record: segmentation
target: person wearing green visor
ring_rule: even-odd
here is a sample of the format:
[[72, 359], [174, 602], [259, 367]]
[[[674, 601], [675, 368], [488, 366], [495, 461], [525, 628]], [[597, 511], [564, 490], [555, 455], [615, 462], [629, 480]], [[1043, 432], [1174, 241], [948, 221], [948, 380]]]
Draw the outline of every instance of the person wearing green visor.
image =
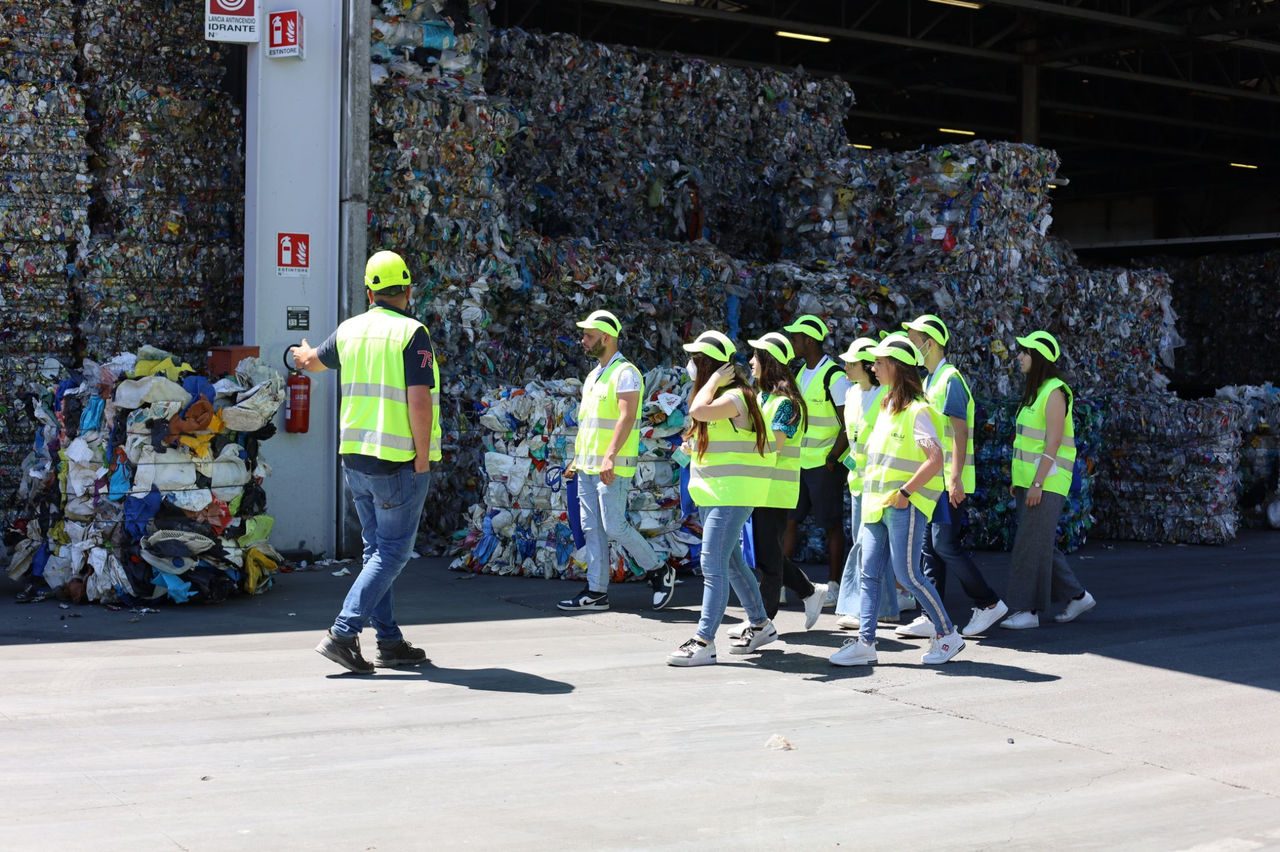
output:
[[653, 591], [653, 608], [660, 611], [672, 601], [675, 584], [675, 569], [658, 555], [645, 537], [630, 524], [626, 517], [626, 503], [639, 456], [639, 430], [635, 426], [644, 399], [644, 382], [639, 370], [619, 352], [618, 341], [622, 328], [617, 316], [606, 310], [597, 310], [575, 325], [582, 330], [582, 347], [597, 363], [584, 382], [579, 410], [574, 460], [565, 471], [566, 478], [577, 477], [582, 532], [586, 540], [587, 584], [579, 594], [556, 605], [566, 612], [600, 611], [609, 610], [610, 543], [624, 550], [646, 574]]
[[834, 605], [845, 556], [844, 497], [846, 470], [840, 460], [847, 449], [847, 437], [843, 429], [845, 397], [851, 385], [840, 365], [824, 353], [823, 344], [830, 334], [826, 322], [814, 315], [802, 315], [783, 329], [790, 334], [795, 352], [804, 362], [797, 375], [797, 383], [807, 407], [808, 417], [801, 453], [801, 484], [797, 506], [790, 514], [784, 539], [784, 552], [790, 559], [794, 554], [799, 524], [809, 515], [824, 530], [827, 550], [828, 580], [825, 603]]
[[[1008, 608], [987, 583], [971, 554], [963, 546], [961, 539], [964, 503], [976, 487], [974, 440], [975, 404], [968, 384], [958, 369], [947, 359], [946, 350], [951, 335], [946, 325], [937, 315], [925, 314], [903, 324], [911, 340], [922, 352], [927, 375], [924, 384], [925, 395], [943, 422], [942, 442], [946, 493], [941, 499], [926, 532], [923, 547], [923, 569], [945, 601], [948, 572], [954, 572], [966, 595], [973, 603], [971, 618], [961, 632], [962, 636], [973, 637], [984, 633], [1008, 613]], [[895, 631], [899, 637], [927, 638], [933, 635], [933, 624], [923, 615]]]
[[1048, 331], [1038, 330], [1016, 339], [1019, 346], [1018, 365], [1026, 380], [1017, 419], [1011, 467], [1010, 492], [1017, 500], [1017, 527], [1012, 548], [1010, 576], [1005, 596], [1013, 613], [1000, 624], [1007, 629], [1027, 629], [1039, 627], [1039, 615], [1055, 602], [1065, 602], [1064, 610], [1054, 618], [1059, 624], [1072, 621], [1096, 606], [1096, 600], [1078, 581], [1062, 552], [1056, 546], [1058, 523], [1071, 488], [1076, 455], [1073, 415], [1073, 393], [1060, 371], [1061, 347]]
[[731, 587], [745, 609], [749, 622], [729, 648], [732, 654], [748, 654], [777, 639], [778, 633], [768, 616], [756, 578], [747, 566], [741, 545], [742, 531], [754, 507], [767, 503], [777, 469], [771, 438], [747, 374], [731, 362], [737, 348], [725, 334], [708, 330], [683, 347], [692, 356], [686, 368], [694, 384], [688, 410], [691, 422], [684, 434], [690, 460], [689, 495], [699, 507], [703, 526], [701, 561], [704, 588], [701, 614], [696, 633], [667, 657], [668, 665], [686, 667], [709, 665], [716, 663], [715, 635], [723, 619]]
[[876, 643], [877, 615], [884, 571], [892, 571], [898, 582], [914, 594], [935, 627], [930, 647], [920, 660], [927, 665], [945, 664], [966, 646], [948, 615], [936, 588], [921, 571], [920, 554], [925, 528], [944, 492], [941, 473], [943, 466], [936, 415], [924, 396], [919, 371], [924, 359], [918, 348], [903, 334], [895, 332], [868, 351], [875, 357], [874, 371], [884, 389], [876, 421], [865, 443], [866, 460], [861, 507], [862, 588], [859, 636], [849, 640], [829, 658], [832, 664], [843, 666], [866, 665], [878, 662]]
[[[845, 364], [845, 372], [852, 385], [846, 397], [845, 412], [845, 433], [850, 447], [844, 462], [849, 469], [848, 486], [851, 497], [851, 520], [852, 542], [843, 570], [835, 609], [838, 628], [845, 630], [857, 630], [860, 624], [861, 606], [862, 549], [859, 543], [863, 481], [867, 465], [866, 442], [879, 416], [883, 387], [876, 382], [871, 366], [876, 358], [871, 352], [878, 342], [870, 337], [860, 337], [853, 341], [840, 358]], [[884, 571], [881, 576], [880, 602], [877, 611], [878, 619], [896, 621], [900, 614], [897, 587], [892, 571]]]
[[[339, 452], [343, 463], [343, 474], [362, 528], [363, 564], [342, 605], [341, 611], [315, 651], [352, 672], [368, 675], [377, 667], [413, 666], [426, 661], [426, 652], [408, 643], [396, 622], [393, 607], [393, 583], [410, 560], [430, 483], [431, 464], [442, 459], [442, 430], [440, 422], [440, 376], [430, 336], [422, 323], [410, 311], [412, 280], [405, 261], [395, 252], [381, 250], [368, 259], [364, 281], [370, 309], [341, 323], [335, 332], [316, 349], [304, 340], [292, 349], [297, 368], [315, 372], [340, 368]], [[367, 625], [375, 628], [378, 652], [372, 665], [361, 654], [358, 637]]]

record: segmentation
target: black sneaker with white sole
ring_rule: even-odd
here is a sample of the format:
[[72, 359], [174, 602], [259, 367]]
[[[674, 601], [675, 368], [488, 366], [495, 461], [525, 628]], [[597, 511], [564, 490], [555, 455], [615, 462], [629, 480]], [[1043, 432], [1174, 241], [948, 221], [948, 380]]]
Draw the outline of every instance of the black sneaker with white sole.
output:
[[586, 586], [580, 593], [572, 598], [558, 602], [557, 607], [563, 611], [573, 612], [590, 611], [607, 611], [609, 607], [608, 594], [593, 592]]
[[648, 579], [653, 592], [653, 610], [662, 610], [670, 604], [674, 596], [676, 581], [676, 571], [674, 567], [668, 564], [658, 568], [648, 574]]
[[372, 674], [375, 669], [361, 654], [358, 637], [348, 639], [335, 636], [330, 630], [318, 645], [315, 650], [323, 656], [332, 661], [357, 674]]
[[426, 651], [416, 647], [403, 638], [398, 641], [385, 644], [379, 641], [374, 663], [375, 667], [389, 668], [406, 667], [418, 665], [427, 661]]

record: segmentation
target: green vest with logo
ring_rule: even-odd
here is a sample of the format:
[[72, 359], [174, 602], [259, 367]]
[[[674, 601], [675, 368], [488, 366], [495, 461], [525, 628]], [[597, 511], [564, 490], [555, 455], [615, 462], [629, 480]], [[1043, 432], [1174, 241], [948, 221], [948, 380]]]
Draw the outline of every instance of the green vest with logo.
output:
[[948, 363], [941, 366], [932, 380], [926, 395], [928, 400], [942, 420], [941, 444], [944, 457], [943, 481], [949, 484], [955, 443], [955, 434], [951, 419], [944, 414], [949, 384], [952, 379], [958, 379], [963, 386], [968, 397], [965, 417], [968, 430], [965, 465], [962, 474], [962, 484], [966, 494], [973, 494], [976, 488], [975, 454], [974, 445], [975, 403], [968, 384], [958, 370], [952, 365]]
[[[408, 395], [404, 365], [404, 350], [423, 323], [386, 308], [374, 306], [365, 313], [344, 321], [337, 330], [336, 339], [341, 369], [340, 454], [362, 454], [393, 462], [411, 461], [416, 455], [409, 416]], [[429, 458], [432, 462], [442, 460], [442, 438], [439, 367], [433, 353], [432, 425]]]
[[[863, 479], [862, 522], [867, 525], [881, 520], [886, 505], [897, 491], [913, 478], [921, 465], [928, 459], [927, 453], [916, 442], [914, 431], [917, 417], [922, 411], [932, 418], [936, 426], [937, 419], [928, 400], [918, 399], [896, 416], [887, 410], [881, 411], [866, 443], [867, 464]], [[938, 502], [944, 492], [943, 479], [939, 471], [909, 497], [910, 503], [928, 519], [932, 518]]]
[[[587, 474], [599, 474], [616, 426], [621, 418], [617, 386], [620, 378], [626, 369], [636, 369], [628, 360], [620, 358], [612, 361], [597, 375], [584, 383], [581, 403], [578, 410], [578, 430], [575, 440], [574, 466], [577, 471]], [[634, 423], [614, 462], [615, 475], [629, 477], [635, 474], [639, 451], [639, 430]], [[644, 397], [644, 384], [641, 376], [637, 408], [635, 415], [637, 422]]]
[[866, 443], [878, 419], [880, 409], [880, 401], [884, 388], [876, 386], [867, 391], [863, 391], [864, 396], [871, 396], [865, 411], [855, 411], [848, 397], [845, 408], [846, 434], [849, 444], [849, 454], [854, 458], [855, 466], [850, 472], [848, 478], [850, 493], [854, 495], [862, 495], [864, 486], [863, 482], [867, 462]]
[[[707, 422], [708, 444], [705, 453], [700, 456], [695, 449], [691, 456], [688, 492], [699, 507], [732, 506], [756, 507], [766, 505], [776, 474], [776, 454], [767, 452], [762, 455], [756, 450], [755, 436], [751, 431], [736, 428], [730, 419]], [[726, 393], [742, 395], [743, 391], [735, 388]]]
[[1045, 452], [1047, 437], [1047, 405], [1050, 394], [1059, 387], [1065, 395], [1067, 404], [1063, 438], [1054, 460], [1054, 467], [1043, 483], [1043, 490], [1065, 496], [1069, 494], [1077, 451], [1074, 438], [1073, 409], [1073, 392], [1063, 381], [1057, 378], [1046, 381], [1040, 388], [1031, 406], [1020, 408], [1017, 416], [1011, 470], [1012, 483], [1015, 487], [1030, 488], [1034, 481], [1041, 457]]
[[807, 406], [808, 419], [801, 447], [801, 468], [808, 469], [824, 466], [842, 427], [836, 408], [828, 395], [828, 384], [832, 379], [832, 374], [841, 371], [835, 363], [829, 363], [825, 369], [815, 372], [807, 385], [799, 388]]
[[[794, 509], [798, 502], [801, 464], [801, 444], [803, 440], [803, 429], [797, 428], [794, 435], [786, 439], [781, 452], [769, 453], [775, 460], [774, 470], [765, 502], [754, 505], [769, 508]], [[762, 416], [768, 430], [767, 449], [775, 446], [773, 434], [771, 428], [778, 411], [787, 397], [774, 394], [762, 406]]]

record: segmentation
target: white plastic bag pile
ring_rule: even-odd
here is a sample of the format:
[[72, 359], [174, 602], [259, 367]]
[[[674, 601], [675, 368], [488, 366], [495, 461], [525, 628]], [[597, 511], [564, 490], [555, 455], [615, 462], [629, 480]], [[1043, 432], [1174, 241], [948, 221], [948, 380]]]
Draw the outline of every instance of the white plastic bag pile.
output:
[[[535, 381], [522, 388], [503, 388], [485, 395], [480, 423], [486, 431], [484, 469], [487, 479], [483, 503], [470, 507], [469, 531], [453, 570], [552, 578], [582, 578], [586, 559], [574, 546], [563, 470], [572, 460], [581, 382], [576, 379]], [[627, 500], [627, 517], [661, 554], [682, 559], [699, 540], [698, 532], [686, 527], [680, 499], [679, 468], [670, 456], [682, 430], [691, 386], [682, 368], [656, 368], [645, 375], [646, 396], [641, 414], [640, 459]], [[611, 555], [615, 581], [640, 576], [643, 572], [616, 549]]]
[[1280, 388], [1268, 382], [1261, 385], [1224, 387], [1217, 390], [1215, 397], [1241, 404], [1244, 414], [1241, 424], [1242, 443], [1240, 453], [1240, 511], [1247, 526], [1280, 529]]
[[268, 540], [273, 524], [260, 482], [271, 471], [260, 455], [260, 444], [276, 432], [271, 422], [284, 399], [283, 376], [254, 357], [240, 362], [235, 373], [212, 384], [164, 351], [145, 346], [135, 354], [123, 354], [102, 365], [86, 360], [80, 371], [50, 387], [33, 404], [40, 427], [22, 469], [23, 510], [12, 528], [23, 536], [14, 549], [8, 574], [27, 585], [20, 599], [33, 600], [52, 594], [78, 602], [133, 603], [162, 599], [178, 602], [216, 603], [234, 594], [266, 592], [281, 559]]

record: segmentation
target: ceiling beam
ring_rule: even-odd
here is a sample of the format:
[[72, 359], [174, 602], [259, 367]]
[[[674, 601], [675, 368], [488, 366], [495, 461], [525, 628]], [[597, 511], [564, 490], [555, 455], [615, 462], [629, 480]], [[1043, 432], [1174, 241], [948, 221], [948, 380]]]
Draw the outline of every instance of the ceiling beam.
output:
[[1189, 91], [1195, 91], [1232, 98], [1275, 104], [1280, 104], [1280, 95], [1258, 92], [1246, 89], [1206, 84], [1172, 78], [1126, 71], [1097, 66], [1079, 64], [1066, 61], [1044, 63], [1042, 67], [1052, 70], [1073, 73], [1087, 77], [1100, 77], [1117, 79]]

